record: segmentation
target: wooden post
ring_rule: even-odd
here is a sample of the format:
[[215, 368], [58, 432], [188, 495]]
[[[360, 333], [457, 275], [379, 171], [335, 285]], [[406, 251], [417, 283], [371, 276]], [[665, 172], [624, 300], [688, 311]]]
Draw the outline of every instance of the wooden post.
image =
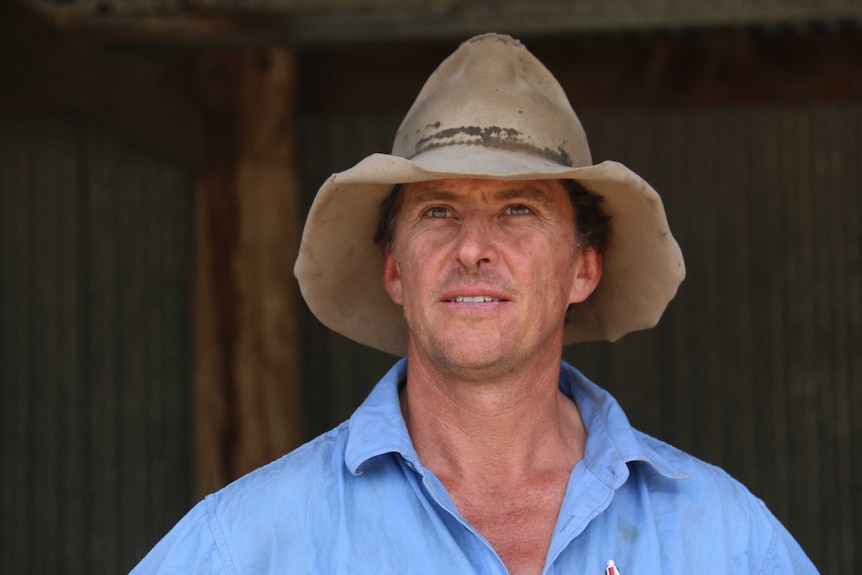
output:
[[199, 496], [219, 488], [231, 480], [282, 455], [303, 440], [302, 409], [298, 345], [297, 288], [291, 271], [298, 247], [300, 207], [295, 142], [295, 60], [292, 53], [281, 48], [215, 56], [204, 61], [201, 70], [208, 120], [208, 162], [196, 185], [197, 216], [196, 245], [194, 414], [195, 418], [195, 492]]

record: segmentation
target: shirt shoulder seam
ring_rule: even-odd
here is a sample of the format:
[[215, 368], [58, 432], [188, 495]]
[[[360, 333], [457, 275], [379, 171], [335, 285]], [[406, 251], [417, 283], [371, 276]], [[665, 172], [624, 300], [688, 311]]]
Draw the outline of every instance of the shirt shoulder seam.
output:
[[[765, 554], [760, 568], [758, 572], [761, 575], [765, 575], [770, 572], [769, 568], [773, 561], [777, 553], [777, 549], [779, 541], [779, 532], [772, 520], [768, 522], [771, 530], [771, 534], [770, 541]], [[761, 500], [757, 499], [757, 501], [761, 506], [765, 508], [765, 504]]]
[[227, 541], [216, 516], [216, 505], [215, 501], [216, 495], [212, 494], [205, 498], [206, 521], [219, 557], [226, 575], [237, 575], [237, 570], [232, 559]]

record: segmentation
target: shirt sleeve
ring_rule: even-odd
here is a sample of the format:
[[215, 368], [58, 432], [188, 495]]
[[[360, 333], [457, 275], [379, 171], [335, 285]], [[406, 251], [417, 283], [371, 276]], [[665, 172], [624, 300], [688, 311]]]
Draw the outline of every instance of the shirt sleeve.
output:
[[218, 525], [210, 511], [211, 501], [205, 499], [192, 508], [152, 549], [130, 573], [130, 575], [186, 575], [191, 573], [235, 575], [235, 570], [225, 545]]

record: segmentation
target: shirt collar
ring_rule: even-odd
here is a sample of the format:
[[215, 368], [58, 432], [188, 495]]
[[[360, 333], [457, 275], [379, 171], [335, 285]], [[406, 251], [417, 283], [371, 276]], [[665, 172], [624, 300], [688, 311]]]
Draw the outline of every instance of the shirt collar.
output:
[[[620, 406], [610, 394], [589, 380], [571, 365], [562, 361], [559, 382], [561, 391], [574, 400], [578, 407], [588, 435], [583, 464], [604, 483], [615, 488], [623, 484], [628, 476], [627, 463], [637, 461], [646, 462], [667, 478], [682, 479], [688, 476], [676, 469], [664, 454], [658, 452], [652, 444], [632, 428]], [[409, 436], [400, 408], [399, 387], [406, 379], [407, 359], [402, 357], [383, 377], [348, 421], [349, 435], [345, 451], [345, 464], [353, 475], [361, 475], [364, 462], [387, 453], [398, 453], [413, 465], [418, 466], [418, 457]]]
[[644, 462], [666, 477], [673, 479], [684, 479], [689, 476], [675, 467], [667, 456], [656, 449], [654, 441], [632, 428], [627, 417], [618, 403], [609, 393], [592, 382], [573, 366], [562, 361], [559, 383], [561, 391], [576, 402], [588, 435], [583, 462], [590, 471], [609, 487], [617, 488], [624, 483], [629, 474], [627, 464], [631, 462]]
[[407, 359], [403, 358], [391, 367], [348, 421], [349, 435], [345, 450], [345, 464], [353, 475], [360, 475], [365, 462], [377, 456], [392, 452], [401, 454], [405, 459], [414, 463], [418, 463], [418, 457], [409, 436], [400, 407], [399, 394], [399, 387], [406, 379]]

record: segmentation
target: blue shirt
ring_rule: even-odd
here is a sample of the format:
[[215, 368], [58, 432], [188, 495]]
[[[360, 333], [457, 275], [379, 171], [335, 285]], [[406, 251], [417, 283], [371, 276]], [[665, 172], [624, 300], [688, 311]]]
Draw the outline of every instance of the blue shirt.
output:
[[[398, 386], [406, 377], [406, 360], [401, 360], [388, 372], [347, 422], [274, 462], [247, 475], [200, 502], [150, 552], [132, 573], [234, 573], [501, 574], [507, 570], [487, 540], [466, 521], [439, 480], [422, 466], [407, 431], [398, 400]], [[562, 391], [576, 402], [588, 434], [584, 457], [573, 469], [543, 570], [548, 574], [603, 574], [608, 560], [613, 560], [622, 575], [817, 573], [800, 547], [761, 501], [723, 471], [633, 429], [616, 400], [563, 361], [559, 384]]]

